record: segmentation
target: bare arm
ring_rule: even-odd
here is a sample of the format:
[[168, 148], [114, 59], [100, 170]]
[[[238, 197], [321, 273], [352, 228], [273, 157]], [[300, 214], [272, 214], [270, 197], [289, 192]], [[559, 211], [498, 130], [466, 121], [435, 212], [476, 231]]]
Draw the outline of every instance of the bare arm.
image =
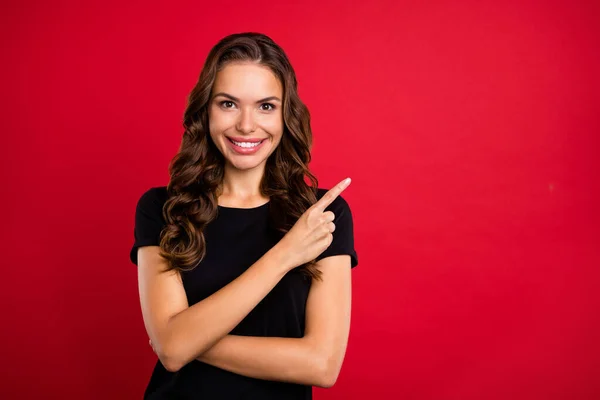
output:
[[305, 338], [267, 337], [262, 337], [227, 335], [211, 348], [201, 355], [198, 360], [225, 370], [249, 377], [268, 380], [289, 382], [307, 385], [321, 386], [323, 368], [320, 356], [317, 352]]
[[331, 388], [337, 379], [344, 359], [349, 334], [351, 301], [351, 288], [350, 257], [345, 255], [324, 258], [316, 264], [323, 273], [323, 281], [313, 281], [306, 306], [306, 329], [304, 338], [254, 337], [227, 335], [206, 352], [199, 356], [198, 360], [235, 373], [259, 379], [276, 380]]
[[286, 259], [276, 245], [237, 278], [210, 296], [190, 307], [188, 303], [184, 288], [178, 271], [160, 272], [166, 268], [166, 260], [160, 256], [158, 246], [145, 246], [138, 249], [138, 280], [140, 300], [145, 327], [158, 357], [167, 370], [176, 371], [203, 353], [231, 331], [272, 289], [290, 269], [286, 263]]
[[[180, 275], [177, 271], [162, 273], [167, 263], [159, 254], [159, 246], [146, 246], [138, 249], [138, 276], [140, 299], [145, 328], [165, 369], [176, 371], [205, 352], [231, 331], [273, 288], [289, 270], [317, 257], [328, 247], [332, 239], [334, 213], [324, 211], [351, 181], [346, 179], [327, 192], [324, 196], [306, 211], [280, 241], [242, 274], [230, 283], [209, 297], [189, 307]], [[343, 293], [336, 283], [327, 283], [321, 290], [310, 289], [308, 303], [318, 303], [327, 298], [329, 289], [334, 288], [334, 293]], [[330, 339], [318, 328], [311, 328], [315, 333], [304, 341], [314, 344], [313, 340]], [[349, 263], [345, 256], [326, 262], [328, 271], [335, 271], [339, 262]], [[323, 317], [311, 311], [311, 321], [307, 321], [307, 329], [314, 325], [320, 326]], [[324, 274], [324, 280], [336, 280], [336, 272]], [[329, 372], [329, 356], [327, 352], [325, 361]], [[310, 309], [317, 310], [322, 306], [313, 305]], [[313, 297], [318, 298], [311, 301], [311, 292]], [[334, 274], [328, 279], [327, 274]], [[317, 347], [321, 350], [322, 342]]]

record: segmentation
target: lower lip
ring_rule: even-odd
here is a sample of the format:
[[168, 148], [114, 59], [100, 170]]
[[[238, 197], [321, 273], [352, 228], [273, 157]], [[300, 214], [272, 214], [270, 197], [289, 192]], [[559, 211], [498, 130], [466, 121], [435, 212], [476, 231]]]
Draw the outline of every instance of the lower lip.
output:
[[226, 139], [230, 146], [236, 153], [246, 155], [250, 155], [255, 153], [263, 146], [266, 141], [266, 139], [264, 140], [258, 145], [254, 147], [241, 147], [235, 144], [230, 140]]

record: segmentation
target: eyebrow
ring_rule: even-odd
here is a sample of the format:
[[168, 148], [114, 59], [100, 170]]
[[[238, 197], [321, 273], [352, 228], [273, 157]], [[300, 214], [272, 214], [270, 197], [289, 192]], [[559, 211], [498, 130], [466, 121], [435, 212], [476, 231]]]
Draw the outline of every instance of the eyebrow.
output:
[[[229, 94], [222, 92], [220, 92], [216, 94], [215, 93], [214, 97], [222, 96], [238, 102], [241, 100]], [[273, 100], [276, 101], [281, 102], [281, 101], [278, 97], [274, 96], [270, 96], [259, 100], [255, 103], [260, 103]]]

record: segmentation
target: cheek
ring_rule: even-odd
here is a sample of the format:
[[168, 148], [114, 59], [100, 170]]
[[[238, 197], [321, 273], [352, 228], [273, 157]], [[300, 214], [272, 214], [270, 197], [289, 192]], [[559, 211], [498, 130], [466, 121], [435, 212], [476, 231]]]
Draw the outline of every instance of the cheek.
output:
[[221, 133], [226, 130], [231, 128], [235, 123], [234, 118], [230, 115], [223, 113], [218, 112], [213, 112], [209, 113], [209, 129], [212, 134], [217, 134]]
[[276, 137], [280, 137], [282, 135], [283, 131], [283, 122], [281, 119], [277, 118], [270, 118], [270, 119], [263, 121], [262, 127], [266, 131], [272, 135]]

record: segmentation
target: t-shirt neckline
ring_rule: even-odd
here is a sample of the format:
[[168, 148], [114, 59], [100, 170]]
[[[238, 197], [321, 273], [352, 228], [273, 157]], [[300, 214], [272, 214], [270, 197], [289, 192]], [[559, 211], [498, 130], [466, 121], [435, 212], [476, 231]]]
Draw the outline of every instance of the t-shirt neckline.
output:
[[247, 208], [230, 207], [226, 206], [218, 205], [219, 209], [235, 211], [249, 211], [258, 210], [267, 207], [270, 203], [270, 199], [269, 201], [261, 205], [255, 207]]

